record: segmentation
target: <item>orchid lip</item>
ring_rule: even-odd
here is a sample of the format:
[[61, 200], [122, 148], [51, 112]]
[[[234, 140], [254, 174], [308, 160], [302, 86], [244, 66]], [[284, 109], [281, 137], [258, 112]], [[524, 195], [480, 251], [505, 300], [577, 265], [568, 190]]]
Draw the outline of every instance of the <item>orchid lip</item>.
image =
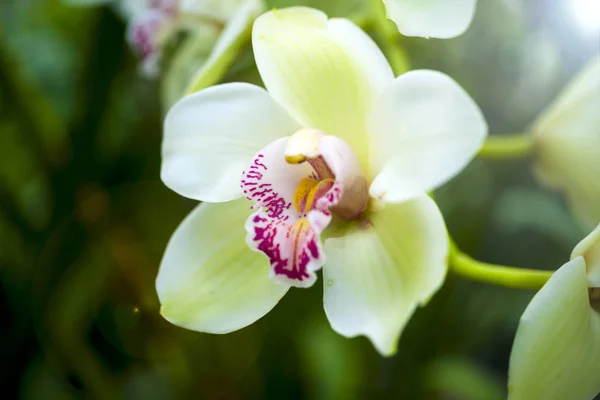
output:
[[359, 217], [365, 209], [369, 200], [368, 189], [368, 182], [357, 158], [349, 145], [339, 139], [335, 151], [339, 151], [343, 156], [342, 162], [350, 160], [347, 170], [351, 172], [344, 171], [346, 165], [334, 167], [328, 164], [334, 160], [328, 160], [331, 156], [332, 151], [323, 151], [321, 141], [327, 141], [332, 137], [319, 130], [309, 128], [300, 130], [293, 135], [288, 142], [285, 151], [285, 161], [290, 164], [300, 164], [306, 162], [310, 164], [319, 180], [331, 180], [336, 181], [336, 175], [344, 175], [342, 185], [344, 193], [338, 204], [332, 205], [332, 211], [343, 218], [351, 220]]
[[258, 210], [249, 217], [246, 223], [246, 240], [250, 248], [266, 255], [271, 265], [271, 279], [278, 283], [300, 287], [310, 287], [316, 280], [315, 271], [321, 268], [325, 260], [320, 235], [332, 220], [332, 212], [346, 219], [356, 219], [362, 214], [368, 201], [368, 190], [367, 181], [357, 157], [347, 143], [338, 138], [314, 129], [302, 129], [293, 135], [274, 141], [257, 154], [244, 172], [240, 183], [246, 197], [255, 203], [252, 208]]

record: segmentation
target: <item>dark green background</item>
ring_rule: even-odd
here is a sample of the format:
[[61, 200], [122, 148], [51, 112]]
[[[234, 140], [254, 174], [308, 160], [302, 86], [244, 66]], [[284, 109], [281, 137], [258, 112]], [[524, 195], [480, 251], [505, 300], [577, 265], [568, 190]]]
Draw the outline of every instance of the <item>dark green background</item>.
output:
[[[3, 318], [0, 340], [2, 390], [6, 398], [41, 399], [159, 399], [182, 398], [227, 399], [338, 399], [371, 398], [495, 400], [504, 398], [508, 358], [518, 319], [534, 292], [511, 290], [465, 281], [450, 274], [444, 287], [426, 308], [419, 310], [406, 328], [395, 357], [383, 360], [365, 338], [345, 339], [330, 330], [322, 308], [321, 282], [309, 290], [292, 290], [270, 314], [252, 326], [223, 337], [192, 332], [171, 325], [160, 317], [153, 281], [169, 235], [196, 203], [169, 191], [159, 180], [162, 110], [158, 83], [145, 80], [136, 72], [137, 60], [124, 41], [125, 22], [109, 7], [71, 8], [55, 0], [3, 0], [0, 4], [0, 308]], [[398, 37], [398, 45], [404, 47], [414, 68], [432, 68], [448, 73], [467, 90], [485, 112], [492, 134], [524, 132], [538, 114], [587, 60], [599, 51], [600, 38], [583, 35], [567, 12], [569, 0], [549, 1], [480, 0], [472, 28], [462, 37], [448, 41]], [[532, 268], [554, 269], [566, 262], [572, 248], [588, 232], [572, 219], [561, 197], [538, 186], [531, 173], [531, 158], [517, 161], [478, 160], [436, 194], [452, 235], [466, 252], [482, 260]], [[332, 16], [358, 17], [366, 8], [360, 0], [271, 1], [273, 6], [303, 3], [322, 8]], [[225, 79], [258, 82], [250, 51], [246, 49]]]

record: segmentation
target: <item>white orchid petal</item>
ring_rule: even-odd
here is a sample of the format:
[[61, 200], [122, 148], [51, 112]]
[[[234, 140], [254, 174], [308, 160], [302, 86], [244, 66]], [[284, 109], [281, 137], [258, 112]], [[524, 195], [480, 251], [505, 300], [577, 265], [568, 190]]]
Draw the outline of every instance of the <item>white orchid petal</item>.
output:
[[509, 373], [509, 400], [534, 400], [541, 399], [564, 400], [590, 400], [600, 392], [600, 314], [590, 307], [587, 282], [585, 260], [581, 257], [577, 257], [557, 270], [540, 291], [535, 295], [521, 318], [511, 354]]
[[370, 226], [360, 228], [344, 237], [327, 239], [325, 245], [327, 260], [323, 270], [324, 288], [324, 305], [327, 316], [334, 330], [346, 337], [367, 336], [381, 354], [388, 356], [394, 354], [401, 331], [417, 306], [425, 304], [443, 283], [446, 273], [446, 259], [448, 252], [448, 245], [443, 218], [436, 204], [427, 196], [399, 204], [388, 204], [371, 215]]
[[232, 83], [212, 87], [185, 97], [171, 108], [165, 120], [162, 156], [161, 178], [168, 187], [184, 196], [204, 201], [213, 202], [227, 201], [244, 196], [240, 187], [240, 179], [242, 172], [249, 164], [256, 152], [275, 139], [290, 135], [299, 128], [298, 124], [276, 103], [271, 99], [267, 92], [257, 86], [241, 83]]
[[226, 203], [214, 204], [207, 203], [198, 206], [181, 224], [170, 239], [162, 261], [156, 283], [158, 295], [161, 302], [161, 313], [166, 319], [175, 324], [189, 329], [211, 333], [227, 333], [244, 327], [256, 321], [272, 309], [286, 292], [289, 287], [274, 284], [269, 278], [268, 264], [262, 256], [250, 250], [245, 241], [244, 223], [251, 211], [249, 201], [242, 199]]
[[563, 191], [571, 207], [580, 220], [591, 226], [596, 226], [600, 221], [600, 156], [600, 108], [600, 57], [595, 57], [573, 80], [551, 106], [539, 116], [532, 129], [536, 147], [535, 170], [537, 177], [548, 186]]
[[439, 72], [422, 70], [409, 72], [399, 77], [383, 94], [377, 103], [369, 122], [371, 137], [370, 161], [371, 171], [377, 175], [370, 189], [371, 196], [391, 202], [398, 202], [414, 197], [438, 187], [460, 172], [476, 154], [487, 134], [487, 127], [484, 117], [475, 103], [461, 87], [449, 77]]
[[383, 89], [393, 81], [393, 72], [382, 53], [368, 36], [349, 21], [340, 19], [327, 20], [327, 15], [317, 10], [300, 7], [295, 7], [282, 10], [275, 10], [262, 15], [256, 20], [253, 30], [253, 46], [258, 68], [265, 85], [273, 97], [288, 109], [293, 116], [307, 128], [315, 128], [345, 140], [357, 151], [364, 151], [366, 144], [366, 120], [374, 102]]
[[388, 17], [397, 25], [399, 32], [406, 36], [417, 36], [429, 38], [429, 37], [445, 39], [457, 37], [465, 32], [471, 23], [475, 12], [476, 0], [383, 0], [386, 6]]
[[595, 230], [580, 242], [574, 249], [571, 256], [571, 259], [581, 256], [585, 258], [588, 280], [589, 287], [596, 287], [600, 288], [600, 225], [598, 225]]

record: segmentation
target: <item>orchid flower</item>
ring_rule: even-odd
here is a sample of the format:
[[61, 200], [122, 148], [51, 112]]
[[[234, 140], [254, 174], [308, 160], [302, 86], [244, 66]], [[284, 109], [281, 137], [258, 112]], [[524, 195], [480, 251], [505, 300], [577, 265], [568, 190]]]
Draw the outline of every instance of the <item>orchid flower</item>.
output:
[[[222, 31], [221, 36], [214, 45], [216, 54], [210, 56], [214, 58], [222, 53], [242, 33], [258, 11], [263, 7], [261, 0], [127, 0], [122, 6], [124, 14], [128, 16], [131, 21], [128, 28], [127, 35], [128, 42], [142, 58], [142, 73], [148, 77], [155, 77], [159, 74], [162, 49], [169, 35], [175, 31], [182, 31], [191, 32], [204, 27], [212, 27]], [[202, 40], [213, 40], [210, 35], [204, 34]]]
[[539, 292], [535, 295], [522, 316], [517, 332], [510, 359], [509, 378], [509, 400], [536, 400], [540, 399], [567, 400], [590, 400], [600, 393], [600, 224], [591, 234], [575, 247], [570, 261], [557, 270]]
[[474, 16], [476, 4], [476, 0], [383, 0], [386, 7], [388, 18], [392, 20], [397, 26], [401, 34], [408, 36], [431, 37], [445, 39], [453, 38], [462, 35], [468, 28]]
[[600, 222], [600, 73], [600, 57], [595, 57], [573, 80], [559, 97], [540, 116], [532, 127], [536, 153], [535, 172], [541, 182], [564, 193], [574, 213], [584, 222], [593, 227]]
[[267, 90], [246, 83], [230, 83], [212, 87], [185, 97], [170, 109], [165, 121], [161, 177], [166, 185], [181, 195], [205, 202], [192, 211], [171, 237], [162, 260], [156, 283], [163, 316], [174, 324], [201, 332], [226, 333], [248, 326], [269, 312], [291, 287], [306, 288], [316, 283], [318, 270], [323, 268], [324, 308], [333, 330], [347, 337], [366, 335], [382, 355], [393, 355], [403, 327], [418, 305], [424, 305], [445, 281], [448, 244], [443, 218], [436, 204], [426, 193], [448, 181], [470, 162], [486, 137], [487, 127], [481, 112], [468, 95], [450, 77], [435, 71], [412, 71], [395, 79], [387, 60], [369, 37], [347, 19], [328, 19], [322, 11], [301, 7], [270, 11], [254, 21], [252, 40], [257, 66]]
[[131, 0], [123, 4], [124, 13], [130, 17], [131, 21], [128, 27], [127, 34], [127, 39], [132, 48], [139, 54], [142, 60], [142, 70], [144, 75], [150, 77], [154, 77], [158, 75], [163, 37], [176, 18], [177, 13], [176, 0]]

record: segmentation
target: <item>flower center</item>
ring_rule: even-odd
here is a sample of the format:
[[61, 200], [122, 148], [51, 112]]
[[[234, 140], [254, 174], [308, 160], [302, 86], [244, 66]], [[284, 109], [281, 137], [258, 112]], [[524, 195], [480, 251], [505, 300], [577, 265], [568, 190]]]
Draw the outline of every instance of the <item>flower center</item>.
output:
[[321, 268], [325, 260], [320, 235], [332, 220], [332, 212], [346, 219], [356, 219], [363, 212], [368, 200], [368, 184], [358, 158], [349, 145], [341, 139], [313, 129], [304, 129], [289, 137], [281, 138], [269, 144], [257, 153], [242, 175], [240, 185], [247, 198], [255, 203], [253, 207], [256, 211], [248, 219], [245, 226], [247, 233], [246, 240], [250, 248], [266, 255], [271, 265], [270, 277], [276, 282], [299, 287], [309, 287], [316, 281], [316, 270]]
[[320, 181], [314, 178], [311, 177], [307, 178], [303, 178], [298, 186], [294, 195], [294, 205], [297, 211], [302, 214], [306, 214], [310, 211], [315, 208], [315, 202], [327, 193], [333, 186], [335, 182], [332, 178], [327, 178]]
[[[302, 129], [290, 137], [284, 153], [285, 161], [289, 164], [297, 164], [308, 163], [314, 171], [313, 177], [302, 180], [296, 190], [295, 201], [296, 209], [300, 212], [309, 212], [315, 205], [315, 201], [324, 195], [337, 183], [342, 191], [342, 197], [332, 208], [333, 212], [346, 219], [355, 219], [359, 217], [366, 207], [368, 200], [368, 185], [367, 180], [357, 157], [349, 145], [343, 141], [315, 129]], [[301, 202], [305, 199], [311, 199], [307, 207]], [[299, 208], [301, 204], [305, 209]]]

